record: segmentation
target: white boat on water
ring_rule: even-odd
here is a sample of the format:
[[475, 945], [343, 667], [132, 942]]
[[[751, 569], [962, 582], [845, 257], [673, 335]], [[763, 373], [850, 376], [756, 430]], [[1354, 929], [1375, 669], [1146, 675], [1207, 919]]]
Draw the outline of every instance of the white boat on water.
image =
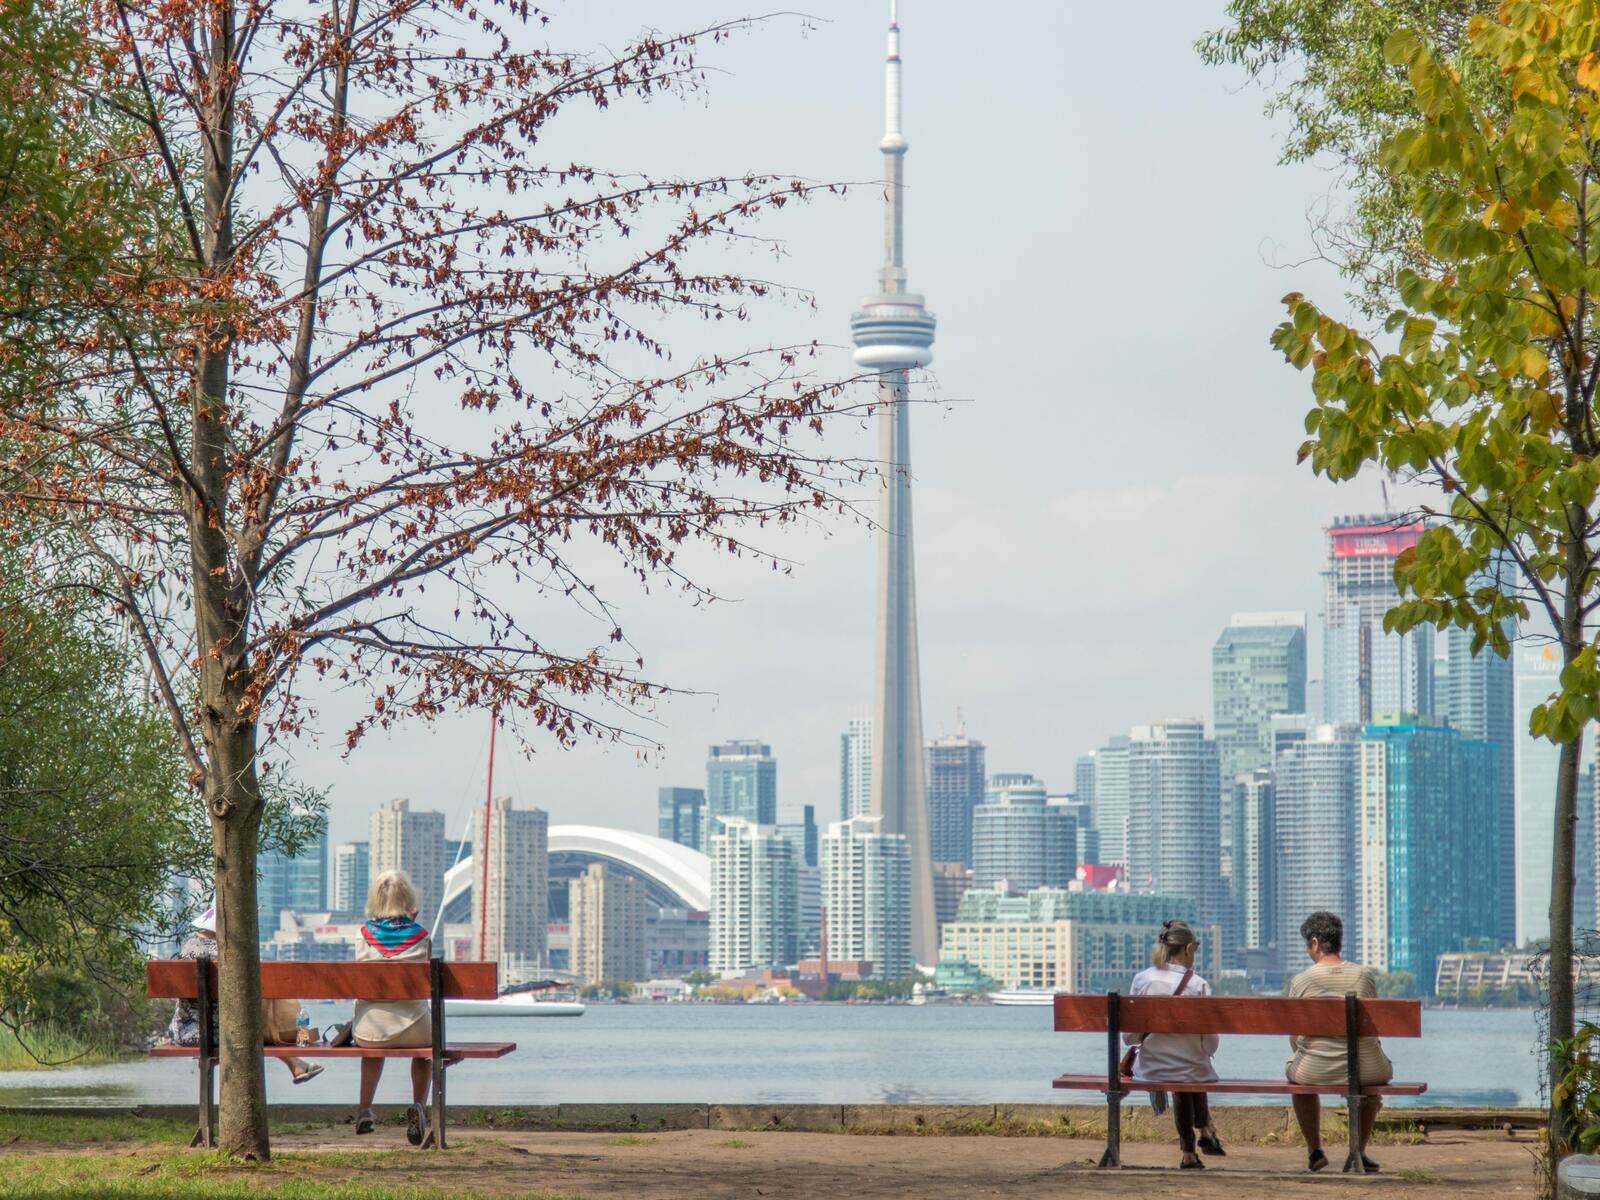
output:
[[1022, 987], [1005, 989], [991, 993], [991, 1002], [996, 1005], [1005, 1006], [1052, 1006], [1056, 991], [1047, 989]]
[[445, 1016], [449, 1018], [462, 1017], [490, 1017], [513, 1018], [538, 1017], [576, 1017], [584, 1014], [587, 1006], [577, 1001], [540, 999], [528, 992], [504, 994], [492, 1000], [446, 999], [444, 1003]]

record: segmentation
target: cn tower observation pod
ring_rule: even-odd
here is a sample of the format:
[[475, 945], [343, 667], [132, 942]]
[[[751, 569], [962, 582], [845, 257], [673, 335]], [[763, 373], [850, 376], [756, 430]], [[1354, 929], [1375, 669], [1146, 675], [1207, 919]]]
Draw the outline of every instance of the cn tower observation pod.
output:
[[862, 309], [853, 314], [851, 326], [855, 348], [853, 356], [856, 364], [870, 371], [889, 371], [925, 367], [932, 363], [936, 318], [923, 307], [923, 297], [912, 293], [876, 294], [864, 300]]

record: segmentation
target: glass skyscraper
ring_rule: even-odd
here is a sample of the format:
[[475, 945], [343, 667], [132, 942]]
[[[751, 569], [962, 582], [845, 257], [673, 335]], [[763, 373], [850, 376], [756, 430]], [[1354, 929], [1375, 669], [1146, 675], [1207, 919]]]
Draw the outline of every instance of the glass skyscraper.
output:
[[708, 829], [714, 834], [717, 819], [735, 818], [766, 826], [776, 823], [777, 801], [777, 763], [769, 745], [754, 740], [738, 740], [710, 747], [707, 765], [708, 785], [706, 791]]
[[1556, 788], [1560, 751], [1556, 744], [1528, 733], [1532, 711], [1558, 690], [1562, 655], [1554, 643], [1523, 642], [1514, 647], [1515, 742], [1514, 747], [1514, 817], [1515, 942], [1520, 948], [1548, 941]]
[[1262, 968], [1276, 972], [1284, 966], [1277, 945], [1279, 930], [1277, 911], [1277, 857], [1275, 807], [1272, 771], [1258, 769], [1237, 774], [1232, 785], [1235, 836], [1233, 885], [1234, 917], [1238, 927], [1237, 942], [1241, 955], [1252, 952]]
[[990, 889], [1003, 886], [1016, 893], [1043, 887], [1064, 888], [1076, 878], [1076, 829], [1071, 813], [1063, 807], [1049, 804], [1045, 786], [1028, 775], [995, 776], [1002, 786], [991, 788], [994, 797], [974, 810], [972, 840], [973, 888]]
[[678, 787], [659, 787], [658, 792], [658, 837], [697, 850], [704, 850], [706, 830], [706, 793], [703, 789]]
[[1194, 719], [1176, 719], [1133, 728], [1128, 739], [1128, 769], [1127, 878], [1131, 890], [1186, 897], [1194, 903], [1203, 924], [1224, 924], [1224, 933], [1230, 944], [1235, 932], [1227, 928], [1220, 867], [1219, 774], [1216, 742], [1205, 737], [1204, 722]]
[[1331, 911], [1346, 921], [1348, 945], [1356, 945], [1356, 910], [1354, 839], [1356, 774], [1361, 727], [1352, 724], [1311, 727], [1302, 739], [1283, 746], [1274, 768], [1274, 811], [1277, 852], [1278, 952], [1286, 969], [1302, 962], [1303, 945], [1298, 931], [1302, 921], [1313, 911]]
[[1495, 746], [1466, 738], [1446, 725], [1399, 723], [1366, 726], [1359, 742], [1356, 843], [1359, 908], [1357, 950], [1361, 963], [1380, 971], [1410, 973], [1421, 991], [1431, 994], [1438, 955], [1464, 948], [1477, 939], [1492, 939], [1495, 933], [1498, 826], [1495, 817]]
[[802, 808], [801, 820], [779, 823], [776, 827], [778, 833], [791, 841], [795, 849], [797, 867], [817, 867], [819, 863], [819, 835], [814, 806], [806, 805]]
[[1329, 723], [1366, 723], [1386, 714], [1418, 713], [1432, 714], [1435, 710], [1433, 690], [1434, 630], [1426, 626], [1402, 635], [1384, 633], [1383, 617], [1400, 599], [1393, 580], [1394, 562], [1402, 552], [1416, 545], [1426, 526], [1395, 515], [1341, 517], [1327, 530], [1329, 563], [1324, 573], [1325, 591], [1323, 618], [1323, 714]]
[[312, 912], [326, 909], [328, 898], [328, 837], [325, 820], [320, 829], [302, 848], [300, 854], [291, 859], [279, 852], [271, 851], [258, 855], [258, 940], [267, 941], [279, 927], [281, 911]]
[[[1475, 657], [1471, 652], [1472, 633], [1452, 626], [1446, 633], [1448, 717], [1464, 738], [1491, 743], [1496, 751], [1493, 818], [1497, 826], [1496, 840], [1500, 855], [1495, 874], [1497, 922], [1494, 938], [1500, 946], [1516, 942], [1515, 740], [1516, 736], [1513, 659], [1499, 655], [1486, 645]], [[1515, 629], [1507, 629], [1508, 637], [1514, 637]]]
[[1129, 738], [1125, 735], [1114, 735], [1093, 754], [1092, 803], [1095, 827], [1099, 833], [1099, 852], [1101, 864], [1126, 864], [1129, 816]]
[[967, 737], [963, 729], [953, 736], [932, 740], [927, 747], [927, 776], [930, 847], [933, 862], [972, 865], [972, 823], [974, 809], [985, 800], [985, 748], [982, 742]]
[[1236, 613], [1212, 647], [1213, 727], [1222, 778], [1229, 786], [1237, 775], [1272, 765], [1272, 732], [1270, 718], [1275, 714], [1305, 712], [1306, 674], [1306, 613], [1296, 612]]
[[846, 731], [841, 737], [840, 780], [840, 819], [847, 820], [853, 817], [868, 814], [871, 808], [873, 722], [871, 717], [855, 715], [848, 720]]
[[334, 875], [333, 892], [330, 898], [332, 908], [338, 911], [356, 913], [364, 911], [370, 878], [368, 842], [339, 843], [334, 849]]

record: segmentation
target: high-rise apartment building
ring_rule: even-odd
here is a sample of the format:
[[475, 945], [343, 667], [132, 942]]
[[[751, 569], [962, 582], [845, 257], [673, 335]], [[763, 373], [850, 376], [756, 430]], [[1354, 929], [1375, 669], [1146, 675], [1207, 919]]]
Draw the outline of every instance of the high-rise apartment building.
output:
[[1284, 746], [1275, 764], [1273, 781], [1278, 905], [1278, 952], [1285, 969], [1299, 964], [1304, 949], [1298, 927], [1312, 911], [1332, 911], [1345, 922], [1347, 946], [1358, 945], [1355, 846], [1356, 779], [1361, 726], [1321, 724], [1308, 730], [1304, 738]]
[[1212, 649], [1213, 728], [1222, 778], [1232, 782], [1240, 773], [1270, 767], [1272, 758], [1272, 715], [1305, 712], [1306, 670], [1306, 616], [1304, 612], [1235, 613], [1228, 627], [1220, 634]]
[[1528, 733], [1532, 711], [1560, 689], [1561, 653], [1555, 643], [1522, 642], [1513, 647], [1515, 724], [1514, 763], [1514, 817], [1515, 941], [1520, 948], [1548, 941], [1554, 830], [1555, 798], [1560, 752], [1559, 745]]
[[796, 871], [797, 959], [817, 958], [820, 952], [823, 900], [821, 865], [798, 865]]
[[1238, 948], [1242, 961], [1257, 963], [1268, 971], [1279, 971], [1284, 965], [1277, 949], [1279, 926], [1277, 911], [1277, 857], [1273, 772], [1263, 769], [1242, 772], [1234, 778], [1232, 811], [1234, 830], [1233, 914], [1238, 926]]
[[404, 870], [416, 887], [419, 903], [418, 921], [432, 931], [442, 902], [443, 876], [448, 864], [445, 853], [445, 820], [443, 814], [435, 811], [412, 811], [408, 799], [396, 799], [372, 812], [369, 821], [369, 873], [374, 879], [388, 871]]
[[[1475, 657], [1471, 651], [1472, 633], [1452, 626], [1445, 634], [1447, 674], [1446, 690], [1449, 721], [1467, 739], [1492, 743], [1496, 753], [1494, 819], [1497, 825], [1497, 842], [1501, 859], [1496, 869], [1498, 926], [1493, 935], [1500, 946], [1511, 945], [1516, 941], [1516, 827], [1514, 666], [1511, 657], [1501, 657], [1486, 645]], [[1436, 678], [1436, 695], [1441, 688]]]
[[[547, 959], [548, 883], [549, 876], [548, 816], [542, 809], [516, 809], [508, 796], [497, 797], [475, 814], [472, 827], [474, 885], [472, 895], [472, 927], [474, 955], [481, 961], [499, 961], [503, 974], [527, 976], [545, 967]], [[485, 850], [485, 815], [488, 819], [487, 854]]]
[[337, 911], [349, 913], [363, 913], [370, 880], [369, 847], [366, 841], [337, 844], [334, 849], [334, 872], [332, 906]]
[[328, 840], [326, 822], [307, 840], [295, 857], [291, 858], [276, 850], [258, 855], [258, 941], [266, 941], [278, 929], [282, 910], [308, 912], [326, 909], [328, 893]]
[[871, 802], [873, 723], [869, 716], [855, 714], [848, 719], [846, 731], [840, 737], [840, 819], [848, 819], [870, 812]]
[[769, 825], [764, 827], [740, 818], [723, 818], [709, 839], [711, 867], [710, 970], [724, 975], [793, 963], [797, 958], [798, 928], [797, 867], [793, 844]]
[[871, 962], [877, 978], [897, 979], [911, 975], [915, 963], [911, 939], [911, 904], [910, 855], [905, 835], [881, 832], [882, 819], [874, 814], [831, 824], [822, 840], [822, 895], [827, 917], [830, 958]]
[[659, 787], [658, 792], [658, 837], [703, 852], [706, 833], [706, 793], [703, 789], [679, 787]]
[[791, 841], [795, 848], [797, 868], [819, 867], [819, 830], [815, 817], [814, 805], [803, 805], [800, 820], [777, 823], [776, 828], [778, 833]]
[[973, 871], [961, 863], [944, 863], [934, 862], [933, 867], [936, 919], [941, 928], [956, 917], [961, 898], [972, 886]]
[[1076, 877], [1076, 830], [1070, 813], [1062, 807], [1049, 805], [1046, 787], [1029, 775], [995, 775], [990, 792], [993, 798], [973, 810], [973, 886], [982, 889], [1004, 888], [1016, 893], [1043, 887], [1066, 888]]
[[647, 979], [646, 926], [649, 908], [645, 885], [631, 875], [608, 870], [603, 863], [593, 863], [568, 884], [571, 971], [585, 984]]
[[1325, 591], [1323, 618], [1323, 709], [1326, 722], [1366, 724], [1384, 713], [1434, 713], [1433, 677], [1434, 630], [1428, 625], [1402, 635], [1384, 633], [1383, 617], [1399, 600], [1392, 573], [1398, 555], [1417, 544], [1426, 526], [1396, 515], [1340, 517], [1328, 530], [1328, 567], [1324, 573]]
[[776, 821], [777, 805], [777, 763], [768, 744], [750, 740], [738, 740], [711, 747], [707, 763], [708, 785], [706, 791], [708, 834], [715, 834], [717, 819], [734, 818], [762, 825], [773, 825]]
[[1057, 796], [1050, 796], [1048, 802], [1051, 807], [1060, 808], [1072, 817], [1075, 830], [1075, 844], [1072, 856], [1074, 865], [1091, 864], [1096, 865], [1100, 863], [1099, 834], [1094, 825], [1092, 805], [1073, 796]]
[[1114, 735], [1101, 747], [1095, 751], [1092, 796], [1094, 824], [1100, 835], [1100, 860], [1102, 864], [1126, 864], [1129, 835], [1129, 738], [1125, 735]]
[[972, 817], [974, 809], [985, 800], [985, 745], [981, 742], [967, 737], [963, 728], [953, 736], [934, 739], [927, 746], [927, 800], [931, 853], [934, 862], [972, 864]]
[[[1196, 719], [1173, 719], [1131, 729], [1128, 746], [1128, 797], [1127, 880], [1132, 891], [1189, 897], [1204, 924], [1224, 924], [1225, 939], [1234, 936], [1224, 900], [1220, 867], [1219, 773], [1216, 742], [1206, 737], [1204, 722]], [[1230, 947], [1223, 948], [1225, 962]]]
[[1408, 718], [1405, 723], [1370, 725], [1363, 730], [1359, 746], [1356, 839], [1359, 961], [1377, 971], [1410, 973], [1420, 987], [1431, 990], [1437, 958], [1447, 952], [1473, 948], [1477, 939], [1493, 939], [1497, 914], [1495, 879], [1498, 872], [1498, 828], [1494, 813], [1495, 749], [1490, 743], [1465, 739], [1449, 726], [1415, 723]]

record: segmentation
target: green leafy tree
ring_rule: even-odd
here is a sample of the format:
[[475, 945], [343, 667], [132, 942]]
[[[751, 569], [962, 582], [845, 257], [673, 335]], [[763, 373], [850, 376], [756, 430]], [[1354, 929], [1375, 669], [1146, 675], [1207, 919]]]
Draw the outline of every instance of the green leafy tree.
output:
[[[1600, 442], [1594, 403], [1600, 356], [1596, 335], [1600, 289], [1600, 95], [1600, 7], [1592, 0], [1551, 0], [1504, 5], [1494, 19], [1475, 17], [1465, 31], [1470, 73], [1492, 72], [1507, 80], [1510, 103], [1502, 110], [1479, 104], [1458, 68], [1440, 58], [1422, 36], [1402, 30], [1387, 38], [1384, 60], [1405, 73], [1412, 111], [1382, 146], [1379, 164], [1406, 197], [1426, 267], [1405, 267], [1396, 276], [1397, 307], [1386, 320], [1383, 346], [1296, 294], [1286, 298], [1289, 316], [1272, 340], [1294, 365], [1312, 371], [1314, 399], [1301, 456], [1318, 473], [1343, 481], [1371, 464], [1433, 486], [1446, 498], [1431, 527], [1395, 565], [1403, 600], [1386, 616], [1386, 628], [1400, 632], [1425, 624], [1470, 630], [1475, 652], [1509, 653], [1505, 625], [1541, 614], [1554, 632], [1547, 652], [1560, 663], [1559, 688], [1532, 713], [1531, 732], [1561, 745], [1553, 830], [1550, 963], [1551, 1079], [1562, 1079], [1574, 1031], [1572, 951], [1576, 804], [1583, 735], [1600, 699], [1593, 614], [1600, 601], [1600, 526], [1596, 512]], [[1556, 1152], [1571, 1145], [1572, 1105], [1557, 1099], [1550, 1115]]]

